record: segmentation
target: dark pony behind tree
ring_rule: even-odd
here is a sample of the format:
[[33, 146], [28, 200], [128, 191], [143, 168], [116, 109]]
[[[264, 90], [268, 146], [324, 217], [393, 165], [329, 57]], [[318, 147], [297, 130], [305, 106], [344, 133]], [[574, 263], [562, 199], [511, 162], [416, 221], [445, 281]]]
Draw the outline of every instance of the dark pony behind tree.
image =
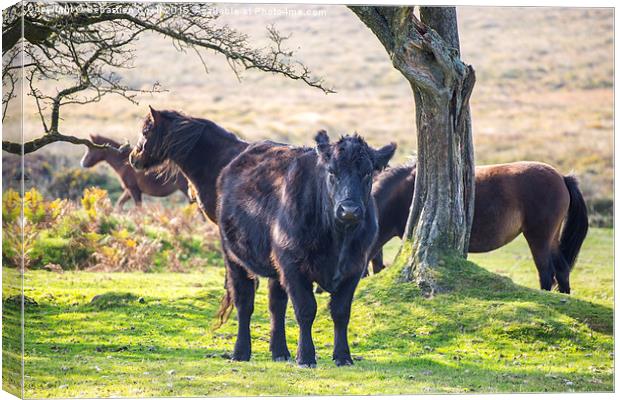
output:
[[[569, 276], [588, 230], [587, 208], [575, 177], [561, 175], [549, 165], [536, 162], [517, 162], [476, 167], [475, 207], [469, 247], [469, 252], [475, 253], [491, 251], [505, 245], [522, 233], [529, 244], [538, 272], [541, 289], [550, 290], [555, 282], [562, 293], [570, 293]], [[384, 268], [381, 247], [394, 236], [402, 237], [413, 195], [416, 171], [414, 165], [389, 168], [377, 177], [372, 191], [378, 208], [379, 234], [372, 252], [373, 256], [372, 265], [375, 273]]]
[[188, 187], [187, 180], [181, 174], [163, 175], [155, 171], [144, 172], [142, 171], [135, 171], [129, 164], [128, 159], [130, 151], [113, 139], [100, 135], [90, 135], [91, 141], [96, 144], [103, 145], [109, 145], [110, 148], [101, 149], [93, 148], [88, 148], [81, 160], [81, 166], [85, 168], [91, 168], [103, 161], [107, 162], [111, 166], [118, 176], [124, 190], [116, 204], [116, 209], [122, 209], [123, 205], [132, 197], [136, 206], [140, 206], [142, 201], [142, 194], [158, 197], [166, 197], [179, 190], [188, 197]]
[[178, 170], [189, 182], [190, 190], [190, 197], [196, 201], [205, 215], [213, 222], [217, 222], [216, 214], [217, 194], [216, 182], [221, 171], [229, 162], [249, 145], [210, 120], [188, 116], [176, 111], [160, 111], [150, 108], [150, 112], [145, 119], [140, 139], [130, 155], [130, 163], [138, 170], [149, 170], [157, 167], [164, 168], [168, 167], [174, 171]]
[[394, 153], [395, 145], [389, 145], [375, 151], [359, 136], [346, 136], [331, 145], [326, 133], [322, 131], [316, 136], [317, 148], [294, 147], [267, 141], [251, 145], [222, 170], [218, 185], [220, 196], [217, 212], [227, 270], [227, 293], [218, 314], [224, 321], [233, 303], [237, 310], [238, 330], [233, 359], [244, 361], [251, 357], [250, 319], [253, 312], [256, 281], [259, 276], [269, 278], [269, 308], [271, 316], [271, 335], [270, 348], [273, 360], [287, 360], [290, 356], [285, 337], [285, 315], [288, 298], [291, 299], [300, 331], [296, 361], [301, 366], [316, 366], [316, 356], [311, 331], [317, 308], [312, 288], [314, 281], [331, 294], [330, 309], [335, 331], [333, 358], [337, 366], [353, 364], [347, 339], [347, 331], [354, 291], [366, 267], [371, 246], [375, 239], [377, 230], [376, 211], [371, 189], [374, 172], [383, 169]]

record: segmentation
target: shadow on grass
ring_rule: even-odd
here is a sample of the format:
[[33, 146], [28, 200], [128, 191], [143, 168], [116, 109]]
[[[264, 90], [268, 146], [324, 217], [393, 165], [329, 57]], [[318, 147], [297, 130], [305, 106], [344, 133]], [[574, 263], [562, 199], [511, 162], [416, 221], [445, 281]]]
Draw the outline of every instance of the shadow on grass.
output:
[[486, 301], [511, 302], [525, 302], [539, 307], [533, 307], [531, 312], [565, 315], [586, 325], [591, 329], [597, 332], [611, 335], [613, 331], [613, 309], [599, 304], [555, 292], [551, 292], [534, 289], [515, 284], [511, 279], [493, 273], [473, 263], [465, 261], [461, 261], [440, 270], [440, 283], [459, 296], [473, 298]]
[[[437, 279], [445, 290], [431, 299], [423, 298], [414, 284], [398, 282], [398, 270], [394, 267], [362, 282], [353, 303], [354, 313], [364, 313], [363, 319], [352, 319], [352, 329], [358, 335], [352, 342], [352, 353], [363, 355], [363, 360], [347, 373], [350, 379], [360, 379], [350, 375], [358, 370], [370, 374], [378, 370], [401, 382], [403, 387], [411, 387], [407, 380], [437, 388], [448, 387], [458, 391], [518, 390], [521, 381], [536, 381], [538, 388], [559, 391], [566, 389], [565, 383], [548, 377], [545, 371], [502, 364], [507, 360], [498, 360], [498, 369], [492, 369], [470, 353], [461, 362], [458, 347], [451, 347], [463, 335], [473, 336], [488, 349], [497, 350], [507, 343], [515, 349], [528, 345], [528, 351], [548, 351], [568, 342], [582, 349], [572, 357], [579, 357], [584, 352], [613, 353], [613, 342], [592, 340], [592, 333], [612, 336], [614, 312], [611, 308], [572, 297], [523, 287], [469, 262], [460, 261], [437, 270]], [[238, 369], [250, 373], [272, 368], [283, 375], [282, 367], [270, 363], [268, 351], [254, 352], [253, 359], [263, 365], [230, 363], [228, 359], [234, 343], [236, 324], [233, 319], [220, 330], [213, 331], [214, 317], [223, 289], [218, 285], [189, 296], [167, 299], [137, 295], [129, 292], [107, 292], [99, 294], [96, 301], [73, 305], [61, 305], [41, 299], [26, 310], [26, 370], [40, 381], [43, 376], [59, 378], [67, 371], [60, 370], [59, 363], [66, 363], [75, 372], [75, 360], [99, 364], [108, 362], [108, 368], [114, 368], [114, 360], [140, 366], [150, 362], [172, 368], [176, 365], [203, 365], [209, 369]], [[269, 320], [267, 313], [261, 310], [253, 315], [253, 343], [268, 342]], [[448, 348], [447, 364], [427, 359], [439, 348]], [[328, 314], [319, 311], [317, 331], [331, 325]], [[592, 378], [592, 370], [571, 374], [571, 379], [586, 382]], [[85, 381], [97, 382], [97, 372], [84, 371]], [[287, 323], [290, 333], [297, 329], [289, 312]], [[322, 358], [319, 362], [331, 371], [331, 362]], [[611, 383], [604, 382], [595, 387], [611, 388]], [[325, 333], [320, 340], [332, 339], [331, 333]], [[322, 354], [332, 352], [319, 344]], [[478, 379], [468, 380], [468, 374], [477, 375]], [[254, 389], [263, 387], [263, 382], [256, 382]], [[293, 353], [297, 343], [290, 343]]]
[[[569, 387], [575, 384], [582, 384], [591, 382], [596, 379], [594, 373], [588, 372], [570, 373], [570, 381], [559, 374], [551, 374], [540, 369], [487, 368], [473, 362], [460, 362], [451, 364], [422, 358], [414, 358], [409, 360], [372, 362], [372, 367], [385, 371], [400, 372], [399, 378], [413, 381], [427, 393], [441, 393], [446, 391], [431, 389], [444, 387], [445, 381], [462, 382], [459, 386], [450, 388], [450, 392], [494, 392], [505, 393], [519, 391], [515, 389], [521, 386], [537, 388], [529, 392], [566, 392]], [[604, 391], [612, 391], [614, 378], [610, 378]], [[412, 394], [420, 394], [415, 392], [402, 392], [403, 395]], [[363, 364], [360, 369], [367, 368]], [[382, 393], [367, 393], [370, 395]], [[407, 371], [406, 375], [401, 373]]]
[[16, 396], [21, 396], [21, 388], [22, 368], [21, 361], [22, 357], [21, 334], [21, 302], [11, 301], [3, 301], [2, 324], [2, 389]]
[[[369, 310], [366, 317], [378, 322], [369, 328], [359, 346], [365, 351], [388, 348], [395, 352], [409, 353], [413, 358], [422, 356], [439, 348], [453, 348], [463, 344], [462, 335], [470, 335], [475, 341], [468, 346], [480, 346], [499, 353], [504, 345], [517, 352], [523, 347], [539, 352], [550, 352], [555, 355], [562, 346], [575, 347], [574, 354], [581, 356], [603, 350], [613, 354], [613, 340], [601, 346], [601, 342], [593, 337], [594, 332], [612, 337], [613, 333], [613, 308], [557, 293], [537, 290], [517, 285], [508, 278], [494, 274], [470, 262], [459, 261], [446, 264], [437, 270], [436, 280], [443, 291], [430, 299], [423, 297], [414, 284], [399, 281], [399, 269], [395, 265], [383, 275], [374, 276], [363, 282], [356, 296], [356, 301], [365, 305]], [[399, 322], [386, 324], [380, 322], [388, 320]]]
[[[215, 288], [199, 292], [194, 296], [183, 296], [171, 300], [137, 295], [129, 292], [111, 291], [99, 294], [83, 304], [71, 305], [60, 305], [41, 300], [37, 306], [25, 310], [26, 354], [47, 357], [51, 363], [55, 355], [67, 357], [81, 355], [96, 357], [114, 356], [128, 361], [157, 360], [183, 361], [205, 359], [229, 359], [234, 344], [236, 328], [233, 317], [228, 325], [218, 330], [213, 329], [222, 289]], [[253, 318], [254, 325], [269, 326], [268, 316], [258, 313]], [[256, 329], [253, 338], [267, 343], [269, 338]], [[204, 346], [204, 337], [212, 345]]]

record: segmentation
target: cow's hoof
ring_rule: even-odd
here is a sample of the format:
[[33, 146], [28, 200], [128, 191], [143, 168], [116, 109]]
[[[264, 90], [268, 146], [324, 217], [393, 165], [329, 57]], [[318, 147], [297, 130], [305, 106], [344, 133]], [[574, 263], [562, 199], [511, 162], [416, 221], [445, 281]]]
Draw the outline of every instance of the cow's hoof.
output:
[[298, 366], [300, 368], [316, 368], [317, 364], [315, 363], [299, 363]]
[[338, 358], [334, 360], [335, 364], [339, 367], [346, 366], [351, 366], [353, 365], [353, 361], [349, 358]]
[[232, 360], [235, 361], [246, 362], [250, 360], [250, 355], [248, 354], [235, 354], [232, 356]]
[[272, 356], [272, 360], [275, 362], [285, 362], [289, 360], [290, 359], [290, 355], [283, 355], [279, 356]]

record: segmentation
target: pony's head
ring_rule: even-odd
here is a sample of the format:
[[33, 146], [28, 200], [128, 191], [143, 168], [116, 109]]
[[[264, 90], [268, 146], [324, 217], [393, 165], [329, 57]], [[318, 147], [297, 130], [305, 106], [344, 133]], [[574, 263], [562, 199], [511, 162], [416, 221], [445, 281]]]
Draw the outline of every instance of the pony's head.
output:
[[197, 129], [196, 120], [175, 111], [159, 111], [150, 107], [150, 112], [146, 117], [143, 124], [142, 133], [136, 145], [131, 152], [129, 158], [130, 164], [136, 169], [151, 169], [162, 165], [167, 161], [178, 163], [187, 157], [201, 135], [201, 129]]
[[134, 169], [139, 170], [152, 168], [160, 165], [169, 158], [165, 147], [166, 139], [170, 135], [169, 128], [169, 121], [162, 112], [156, 110], [149, 106], [150, 112], [144, 120], [141, 134], [136, 145], [131, 152], [129, 156], [130, 163]]
[[[81, 160], [80, 163], [83, 168], [90, 168], [105, 160], [109, 155], [109, 151], [115, 149], [103, 148], [93, 148], [87, 147], [86, 151]], [[120, 153], [123, 154], [122, 146], [118, 143], [113, 140], [103, 136], [94, 134], [90, 134], [90, 139], [94, 144], [103, 145], [107, 145], [111, 147], [117, 148]]]
[[316, 150], [319, 156], [319, 164], [324, 170], [327, 190], [327, 194], [333, 207], [333, 214], [336, 221], [341, 224], [350, 226], [355, 225], [364, 218], [371, 195], [371, 189], [374, 172], [384, 169], [396, 150], [396, 144], [392, 143], [379, 149], [373, 149], [358, 134], [342, 136], [337, 143], [330, 143], [328, 135], [325, 131], [320, 131], [315, 138], [317, 145]]

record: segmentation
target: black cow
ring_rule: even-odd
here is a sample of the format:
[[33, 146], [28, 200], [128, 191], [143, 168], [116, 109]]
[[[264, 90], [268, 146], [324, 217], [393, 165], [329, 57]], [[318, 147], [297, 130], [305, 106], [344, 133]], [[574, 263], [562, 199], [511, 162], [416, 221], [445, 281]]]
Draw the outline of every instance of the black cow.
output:
[[289, 296], [300, 328], [296, 361], [302, 367], [316, 367], [316, 357], [311, 331], [317, 308], [312, 288], [314, 281], [331, 294], [330, 309], [335, 328], [333, 358], [337, 366], [352, 364], [347, 335], [352, 300], [355, 289], [366, 267], [371, 247], [377, 235], [377, 221], [375, 204], [371, 194], [373, 175], [384, 168], [394, 153], [396, 145], [390, 144], [378, 150], [372, 148], [358, 135], [342, 137], [337, 143], [330, 144], [326, 132], [320, 131], [316, 137], [317, 148], [295, 147], [266, 141], [252, 144], [223, 169], [218, 180], [218, 199], [217, 216], [227, 269], [227, 292], [218, 313], [223, 323], [235, 304], [238, 316], [238, 330], [233, 359], [246, 362], [251, 357], [250, 319], [253, 312], [256, 278], [260, 276], [269, 278], [269, 308], [271, 316], [271, 335], [270, 348], [273, 360], [282, 361], [290, 358], [285, 337], [285, 313]]

